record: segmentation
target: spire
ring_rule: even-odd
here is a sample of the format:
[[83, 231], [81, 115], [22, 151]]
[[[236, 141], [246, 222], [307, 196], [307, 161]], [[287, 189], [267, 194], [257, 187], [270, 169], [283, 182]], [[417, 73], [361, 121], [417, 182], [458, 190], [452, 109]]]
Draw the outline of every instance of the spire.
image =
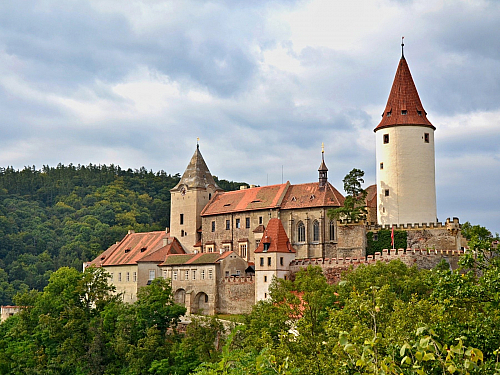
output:
[[[384, 113], [382, 115], [382, 119], [378, 126], [373, 130], [376, 131], [387, 127], [399, 125], [417, 125], [426, 126], [435, 129], [426, 116], [427, 114], [424, 109], [421, 102], [404, 55], [401, 56], [398, 67], [393, 83]], [[401, 44], [403, 50], [404, 43]]]
[[324, 161], [324, 145], [322, 142], [322, 161], [318, 170], [319, 174], [319, 186], [322, 187], [326, 186], [327, 180], [327, 173], [328, 169]]
[[197, 141], [197, 146], [195, 151], [188, 165], [179, 182], [172, 190], [178, 190], [181, 185], [184, 185], [189, 188], [205, 188], [209, 185], [213, 185], [216, 190], [220, 190], [209, 170], [199, 149], [199, 144]]

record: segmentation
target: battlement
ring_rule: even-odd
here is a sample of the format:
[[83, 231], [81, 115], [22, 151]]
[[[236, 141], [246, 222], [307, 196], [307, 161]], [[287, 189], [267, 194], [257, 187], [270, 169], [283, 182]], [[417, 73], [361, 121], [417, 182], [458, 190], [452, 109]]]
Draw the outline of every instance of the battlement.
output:
[[[414, 263], [420, 260], [416, 258], [434, 258], [437, 260], [444, 258], [455, 258], [457, 259], [464, 254], [464, 251], [450, 250], [413, 249], [383, 249], [382, 252], [378, 252], [373, 255], [368, 255], [362, 258], [315, 258], [295, 259], [290, 263], [290, 267], [298, 266], [299, 267], [305, 267], [309, 265], [316, 265], [324, 267], [334, 267], [338, 265], [361, 264], [372, 264], [378, 261], [383, 261], [388, 262], [395, 259], [399, 259], [406, 263]], [[413, 260], [411, 262], [409, 258]]]
[[420, 223], [414, 223], [400, 224], [390, 225], [388, 224], [384, 225], [380, 225], [372, 223], [366, 225], [367, 231], [376, 231], [385, 229], [388, 230], [392, 230], [393, 227], [395, 231], [396, 230], [406, 230], [435, 229], [439, 229], [456, 230], [460, 229], [460, 224], [458, 218], [454, 217], [453, 219], [447, 218], [445, 223], [440, 222]]
[[224, 277], [221, 281], [224, 283], [236, 283], [240, 284], [245, 283], [254, 283], [254, 276], [252, 275], [248, 275], [250, 276], [234, 276]]

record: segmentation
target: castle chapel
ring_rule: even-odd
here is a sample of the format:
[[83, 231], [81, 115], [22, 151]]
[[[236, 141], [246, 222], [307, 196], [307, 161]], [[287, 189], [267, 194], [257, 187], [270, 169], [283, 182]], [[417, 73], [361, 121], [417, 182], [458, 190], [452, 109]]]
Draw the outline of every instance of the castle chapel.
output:
[[[87, 265], [105, 267], [110, 274], [110, 281], [127, 302], [134, 302], [139, 287], [149, 284], [154, 278], [162, 277], [170, 280], [176, 301], [185, 305], [189, 313], [239, 313], [249, 311], [256, 300], [268, 298], [269, 285], [274, 277], [285, 278], [300, 264], [333, 264], [354, 259], [366, 261], [367, 233], [394, 227], [408, 232], [408, 248], [400, 257], [408, 257], [410, 263], [419, 261], [414, 248], [435, 248], [455, 252], [462, 246], [458, 219], [448, 220], [444, 225], [437, 222], [436, 211], [434, 143], [434, 127], [428, 119], [421, 102], [404, 55], [402, 55], [381, 121], [375, 128], [376, 150], [377, 184], [367, 188], [368, 220], [357, 223], [347, 223], [329, 219], [327, 213], [329, 209], [340, 207], [344, 204], [344, 196], [328, 182], [328, 169], [322, 152], [317, 181], [295, 185], [288, 182], [276, 185], [242, 188], [236, 191], [224, 192], [216, 183], [201, 153], [198, 145], [178, 184], [171, 191], [171, 207], [170, 230], [144, 233], [129, 232], [122, 241], [115, 244]], [[423, 262], [423, 267], [434, 262]], [[448, 256], [441, 254], [436, 260]]]

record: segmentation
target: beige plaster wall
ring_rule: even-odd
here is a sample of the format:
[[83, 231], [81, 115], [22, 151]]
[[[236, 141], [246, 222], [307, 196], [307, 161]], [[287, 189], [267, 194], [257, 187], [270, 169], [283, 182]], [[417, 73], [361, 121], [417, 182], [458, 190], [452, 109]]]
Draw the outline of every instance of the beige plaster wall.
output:
[[[434, 138], [434, 130], [428, 127], [405, 125], [381, 129], [376, 132], [377, 205], [377, 222], [382, 225], [391, 224], [424, 223], [435, 222], [437, 214], [436, 207]], [[389, 134], [389, 143], [384, 144], [383, 139], [384, 134]], [[429, 143], [424, 143], [424, 133], [429, 133]], [[389, 189], [389, 196], [385, 196], [385, 189]], [[380, 163], [383, 163], [383, 169], [380, 169]]]
[[[134, 282], [133, 279], [134, 272], [138, 273], [138, 269], [137, 265], [123, 265], [119, 266], [108, 266], [103, 268], [112, 276], [108, 280], [108, 282], [116, 287], [116, 294], [122, 294], [123, 301], [127, 303], [134, 303], [137, 299], [137, 282]], [[129, 276], [129, 280], [127, 282], [127, 272]], [[121, 274], [121, 282], [120, 279], [120, 272]]]

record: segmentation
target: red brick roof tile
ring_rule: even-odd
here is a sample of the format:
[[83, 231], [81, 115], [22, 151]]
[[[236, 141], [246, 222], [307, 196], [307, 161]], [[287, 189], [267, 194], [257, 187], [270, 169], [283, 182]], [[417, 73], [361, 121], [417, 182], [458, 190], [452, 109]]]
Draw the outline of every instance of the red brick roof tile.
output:
[[234, 212], [237, 212], [275, 208], [280, 206], [283, 197], [291, 183], [288, 182], [284, 184], [266, 186], [226, 192], [216, 194], [202, 211], [200, 215], [205, 216]]
[[[255, 252], [256, 253], [270, 252], [295, 253], [295, 251], [291, 245], [282, 223], [280, 219], [273, 218], [269, 220], [269, 221], [267, 226], [265, 230], [261, 241]], [[264, 252], [264, 245], [269, 243], [269, 248]]]
[[101, 266], [128, 265], [137, 264], [137, 261], [145, 256], [154, 252], [163, 246], [163, 239], [168, 238], [168, 234], [163, 231], [156, 231], [154, 232], [132, 233], [127, 234], [118, 244], [113, 245], [90, 263], [97, 264], [104, 255], [105, 258], [100, 265]]
[[381, 121], [374, 131], [384, 128], [397, 125], [419, 125], [435, 128], [426, 117], [427, 114], [424, 109], [421, 102], [407, 63], [404, 57], [400, 61], [398, 67], [383, 116]]
[[291, 209], [317, 207], [339, 207], [343, 205], [345, 199], [342, 194], [335, 189], [328, 181], [325, 187], [320, 187], [318, 182], [313, 183], [309, 183], [296, 185], [291, 185], [286, 194], [282, 202], [281, 209]]
[[162, 247], [155, 251], [146, 255], [138, 260], [137, 262], [151, 262], [162, 263], [165, 259], [167, 255], [174, 254], [186, 254], [180, 243], [176, 238], [173, 238], [172, 242], [167, 245]]

